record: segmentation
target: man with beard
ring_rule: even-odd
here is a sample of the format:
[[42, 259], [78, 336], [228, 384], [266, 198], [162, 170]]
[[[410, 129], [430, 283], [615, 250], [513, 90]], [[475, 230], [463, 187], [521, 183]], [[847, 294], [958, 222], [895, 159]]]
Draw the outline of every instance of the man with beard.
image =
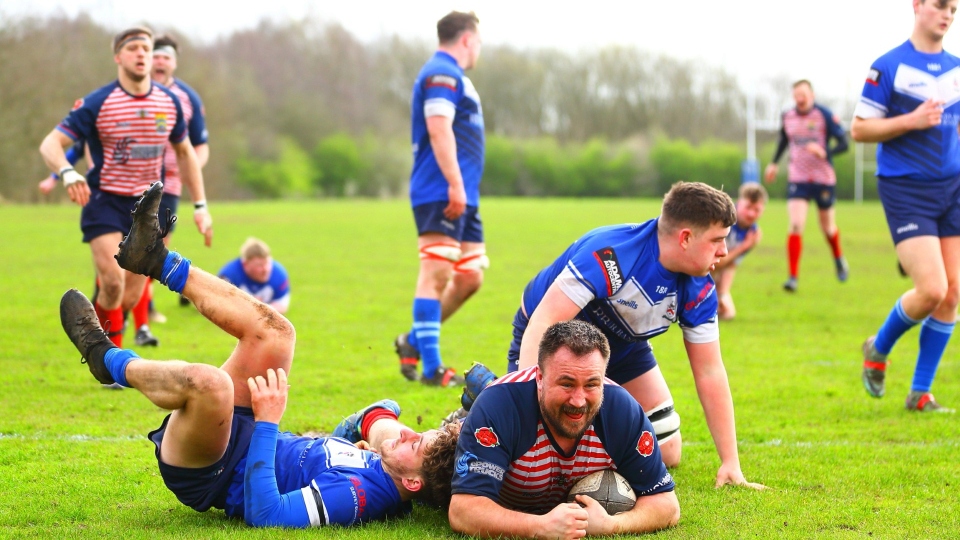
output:
[[[663, 463], [652, 425], [630, 393], [604, 377], [610, 353], [608, 341], [601, 331], [587, 322], [572, 320], [551, 325], [540, 342], [537, 365], [509, 374], [490, 385], [478, 396], [462, 426], [458, 441], [449, 517], [453, 530], [475, 536], [574, 538], [590, 535], [628, 534], [653, 531], [674, 526], [679, 518], [679, 506], [672, 478]], [[638, 498], [633, 510], [612, 516], [592, 498], [578, 494], [577, 504], [563, 502], [570, 487], [580, 478], [603, 469], [616, 469], [631, 485]]]
[[[118, 67], [118, 79], [76, 101], [72, 111], [42, 142], [40, 151], [49, 169], [58, 172], [72, 201], [82, 206], [81, 225], [84, 243], [89, 243], [100, 286], [94, 305], [100, 323], [117, 346], [121, 345], [125, 310], [131, 310], [140, 299], [145, 283], [145, 277], [122, 270], [113, 257], [122, 236], [132, 225], [131, 213], [139, 195], [154, 182], [162, 178], [164, 151], [169, 140], [176, 154], [183, 182], [188, 185], [195, 204], [205, 201], [203, 181], [196, 155], [189, 141], [180, 101], [172, 92], [150, 80], [154, 34], [146, 27], [134, 27], [120, 32], [113, 40], [114, 60]], [[85, 140], [90, 154], [90, 167], [86, 178], [75, 171], [63, 150], [81, 139]], [[212, 233], [212, 221], [208, 213], [194, 215], [196, 225], [209, 244]]]

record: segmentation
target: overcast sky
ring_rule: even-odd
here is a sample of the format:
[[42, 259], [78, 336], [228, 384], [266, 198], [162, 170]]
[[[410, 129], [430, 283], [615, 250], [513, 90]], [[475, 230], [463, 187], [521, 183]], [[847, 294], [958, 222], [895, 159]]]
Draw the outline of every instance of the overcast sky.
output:
[[[208, 41], [236, 30], [253, 27], [263, 18], [282, 20], [308, 17], [327, 22], [338, 22], [363, 41], [392, 34], [435, 41], [435, 21], [452, 9], [474, 10], [481, 19], [481, 30], [486, 44], [508, 44], [523, 48], [553, 47], [575, 52], [613, 44], [635, 45], [639, 49], [722, 67], [735, 74], [746, 89], [753, 82], [774, 76], [811, 79], [819, 94], [853, 103], [858, 95], [870, 64], [875, 58], [906, 40], [913, 28], [912, 0], [803, 0], [796, 2], [769, 0], [652, 0], [571, 2], [568, 8], [558, 7], [563, 3], [499, 0], [470, 2], [425, 0], [411, 2], [371, 0], [333, 1], [278, 0], [249, 4], [188, 0], [133, 1], [109, 0], [0, 0], [0, 17], [41, 16], [56, 13], [73, 15], [83, 10], [108, 27], [117, 28], [142, 22], [164, 29], [174, 28], [191, 38]], [[960, 27], [948, 34], [944, 47], [960, 55]]]

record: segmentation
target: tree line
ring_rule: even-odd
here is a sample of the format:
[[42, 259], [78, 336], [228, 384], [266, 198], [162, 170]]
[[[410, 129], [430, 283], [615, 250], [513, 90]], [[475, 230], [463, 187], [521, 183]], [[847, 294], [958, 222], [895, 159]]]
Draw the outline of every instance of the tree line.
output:
[[[307, 19], [282, 23], [266, 21], [208, 44], [192, 42], [174, 29], [154, 28], [174, 34], [182, 42], [177, 76], [195, 88], [204, 99], [212, 154], [204, 174], [209, 198], [308, 196], [404, 196], [412, 159], [409, 138], [409, 104], [413, 79], [436, 45], [394, 36], [363, 43], [341, 26]], [[507, 46], [485, 46], [478, 68], [469, 73], [482, 99], [488, 140], [486, 169], [482, 185], [485, 193], [502, 195], [613, 196], [658, 195], [676, 179], [702, 180], [734, 190], [739, 181], [739, 163], [744, 154], [744, 96], [732, 73], [617, 45], [577, 54], [550, 49], [520, 50]], [[37, 150], [40, 141], [66, 114], [76, 99], [116, 78], [109, 43], [114, 32], [83, 13], [78, 16], [0, 20], [0, 197], [20, 201], [38, 201], [36, 182], [47, 173]], [[762, 108], [775, 107], [777, 97], [759, 101]]]

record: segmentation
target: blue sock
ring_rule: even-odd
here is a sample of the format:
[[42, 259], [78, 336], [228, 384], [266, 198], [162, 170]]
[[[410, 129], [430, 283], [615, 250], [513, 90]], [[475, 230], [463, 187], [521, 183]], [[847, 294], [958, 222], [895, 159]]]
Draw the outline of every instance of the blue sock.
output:
[[418, 342], [416, 336], [416, 329], [412, 327], [408, 336], [407, 342], [412, 346], [419, 351]]
[[119, 384], [125, 387], [130, 386], [125, 376], [125, 372], [127, 365], [133, 360], [141, 357], [133, 351], [128, 349], [112, 348], [104, 355], [104, 361], [107, 368], [114, 380]]
[[170, 251], [167, 256], [164, 262], [160, 280], [161, 284], [165, 285], [172, 291], [181, 294], [188, 278], [191, 261], [183, 257], [178, 252]]
[[886, 355], [888, 354], [898, 339], [908, 330], [920, 322], [909, 317], [902, 308], [901, 299], [899, 299], [878, 332], [874, 344], [875, 349], [881, 354]]
[[437, 369], [441, 364], [441, 358], [439, 346], [441, 315], [441, 302], [435, 299], [415, 298], [413, 305], [413, 332], [418, 349], [421, 355], [423, 377], [428, 378], [433, 377]]
[[912, 384], [912, 391], [928, 392], [932, 385], [941, 358], [953, 331], [955, 323], [945, 323], [929, 317], [921, 325], [919, 344], [919, 351]]

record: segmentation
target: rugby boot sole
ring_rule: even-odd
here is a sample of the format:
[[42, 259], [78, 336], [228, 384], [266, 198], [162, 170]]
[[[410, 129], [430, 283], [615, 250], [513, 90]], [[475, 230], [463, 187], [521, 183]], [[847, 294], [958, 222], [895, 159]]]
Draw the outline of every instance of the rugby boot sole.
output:
[[176, 220], [176, 216], [166, 216], [166, 230], [161, 229], [158, 213], [162, 196], [163, 184], [155, 181], [144, 193], [136, 203], [132, 212], [133, 222], [130, 230], [119, 245], [119, 251], [115, 256], [120, 267], [131, 272], [148, 276], [161, 281], [162, 270], [168, 251], [163, 242], [164, 237]]

